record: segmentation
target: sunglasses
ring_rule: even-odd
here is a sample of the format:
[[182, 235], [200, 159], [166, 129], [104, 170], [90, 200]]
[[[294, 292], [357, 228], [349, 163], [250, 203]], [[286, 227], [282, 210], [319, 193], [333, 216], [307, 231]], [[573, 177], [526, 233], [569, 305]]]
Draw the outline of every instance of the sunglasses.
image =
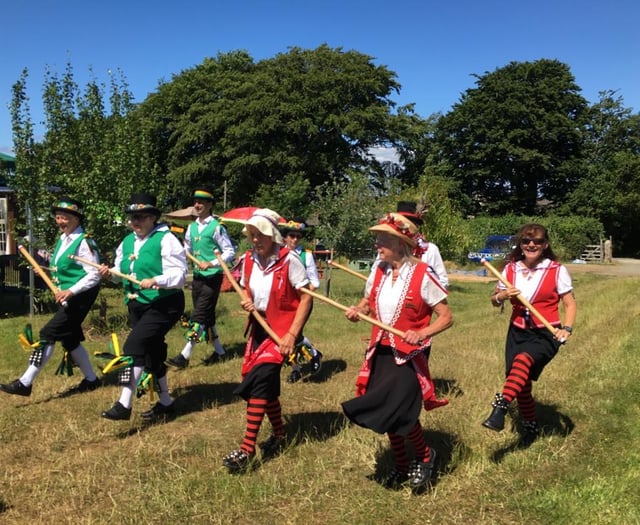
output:
[[146, 219], [147, 218], [152, 217], [151, 215], [147, 214], [132, 214], [131, 216], [131, 220], [134, 221], [142, 221]]
[[302, 235], [298, 234], [292, 234], [290, 233], [286, 236], [297, 239], [301, 239], [302, 237]]
[[522, 238], [520, 242], [521, 244], [526, 245], [530, 244], [532, 241], [535, 245], [539, 245], [537, 246], [543, 245], [546, 241], [546, 239], [532, 238]]

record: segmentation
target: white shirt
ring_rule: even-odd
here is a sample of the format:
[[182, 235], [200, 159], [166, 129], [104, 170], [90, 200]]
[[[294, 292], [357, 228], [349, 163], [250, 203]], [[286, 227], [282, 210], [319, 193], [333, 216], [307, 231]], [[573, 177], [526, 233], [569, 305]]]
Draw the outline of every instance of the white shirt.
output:
[[[542, 261], [532, 269], [527, 268], [521, 260], [516, 262], [515, 280], [514, 287], [520, 290], [521, 294], [530, 302], [539, 285], [545, 270], [549, 268], [551, 260], [547, 258]], [[557, 291], [561, 296], [573, 290], [571, 278], [565, 266], [561, 265], [558, 272]], [[500, 280], [497, 285], [499, 290], [505, 290], [506, 286]], [[502, 273], [506, 278], [506, 269]]]
[[[77, 261], [86, 273], [86, 275], [68, 289], [75, 295], [88, 290], [99, 284], [100, 280], [100, 276], [96, 267]], [[54, 264], [56, 264], [65, 251], [67, 246], [75, 241], [79, 236], [84, 235], [83, 227], [79, 226], [69, 235], [63, 233], [61, 236], [62, 245], [57, 254]], [[98, 253], [91, 249], [87, 241], [83, 238], [77, 249], [75, 255], [84, 259], [90, 260], [95, 263], [99, 263], [98, 257]]]
[[[320, 281], [318, 272], [314, 257], [311, 251], [305, 251], [305, 258], [304, 263], [311, 286], [315, 289], [318, 289], [320, 286]], [[303, 250], [302, 246], [298, 246], [295, 250], [295, 253], [299, 255], [302, 259], [302, 255]]]
[[422, 249], [425, 250], [420, 259], [427, 264], [434, 275], [445, 289], [447, 289], [449, 285], [448, 277], [444, 263], [438, 247], [434, 243], [425, 241], [421, 239], [418, 241]]
[[[381, 262], [380, 267], [385, 271], [385, 277], [378, 298], [378, 314], [381, 322], [391, 325], [399, 302], [402, 298], [402, 293], [409, 276], [410, 263], [406, 262], [400, 267], [398, 277], [394, 284], [391, 277], [392, 273], [392, 266]], [[434, 283], [430, 277], [425, 274], [421, 286], [421, 296], [424, 302], [433, 308], [447, 297], [447, 293]], [[375, 271], [372, 271], [368, 278], [366, 283], [364, 297], [369, 298], [373, 285]]]
[[[172, 234], [165, 234], [161, 241], [162, 274], [153, 277], [159, 288], [182, 288], [185, 284], [187, 272], [187, 268], [185, 252], [184, 248], [178, 239]], [[157, 224], [146, 237], [140, 237], [134, 233], [134, 254], [137, 255], [142, 247], [154, 231], [169, 231], [167, 224]], [[122, 244], [121, 242], [116, 251], [116, 256], [112, 270], [120, 271], [122, 259]], [[118, 276], [112, 274], [112, 280], [119, 283], [122, 279]], [[134, 261], [130, 261], [132, 266]]]
[[[213, 236], [214, 240], [221, 250], [221, 258], [225, 263], [230, 264], [233, 260], [235, 256], [235, 250], [225, 228], [220, 225], [215, 230]], [[203, 230], [214, 218], [214, 217], [210, 215], [203, 220], [198, 217], [195, 221], [198, 231], [200, 234]], [[191, 253], [193, 253], [191, 243], [191, 239], [190, 234], [191, 228], [187, 227], [185, 235], [185, 241], [186, 249]], [[214, 266], [220, 266], [218, 259], [215, 256], [214, 259], [208, 262]]]
[[[256, 255], [252, 252], [251, 256], [254, 262], [249, 283], [254, 307], [261, 312], [265, 312], [269, 302], [269, 298], [273, 282], [273, 271], [265, 275], [265, 271], [273, 266], [278, 258], [273, 255], [266, 268], [262, 268]], [[292, 252], [288, 252], [287, 259], [289, 263], [288, 278], [291, 285], [296, 289], [299, 289], [310, 283], [309, 281], [306, 270], [299, 256]], [[244, 287], [244, 271], [240, 283]], [[277, 246], [278, 251], [281, 246]]]

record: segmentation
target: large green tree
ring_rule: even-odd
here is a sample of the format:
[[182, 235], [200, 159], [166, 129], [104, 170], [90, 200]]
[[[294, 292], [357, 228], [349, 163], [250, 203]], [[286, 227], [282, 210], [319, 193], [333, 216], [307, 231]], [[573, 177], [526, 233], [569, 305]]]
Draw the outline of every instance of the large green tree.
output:
[[81, 200], [84, 205], [86, 229], [96, 237], [105, 251], [112, 249], [122, 236], [124, 229], [122, 222], [124, 207], [132, 191], [142, 190], [159, 191], [161, 181], [149, 177], [149, 155], [140, 124], [132, 115], [134, 104], [123, 76], [111, 75], [109, 88], [92, 79], [81, 92], [75, 81], [70, 64], [62, 76], [47, 70], [43, 87], [43, 101], [46, 131], [43, 140], [37, 142], [34, 138], [34, 126], [31, 120], [27, 92], [28, 71], [24, 70], [22, 76], [13, 86], [12, 112], [14, 147], [16, 154], [16, 174], [12, 181], [20, 208], [19, 229], [26, 229], [26, 209], [30, 210], [33, 217], [32, 231], [42, 244], [50, 246], [57, 232], [47, 218], [56, 194], [68, 194]]
[[581, 150], [583, 139], [582, 131], [587, 103], [581, 95], [568, 66], [556, 60], [541, 59], [534, 62], [513, 62], [492, 72], [477, 77], [476, 88], [467, 90], [452, 110], [438, 121], [435, 137], [436, 158], [438, 172], [459, 181], [461, 190], [468, 198], [468, 211], [474, 214], [533, 213], [538, 199], [544, 198], [556, 203], [561, 202], [568, 192], [576, 186], [582, 173]]
[[632, 114], [631, 110], [624, 107], [622, 98], [613, 91], [602, 91], [600, 95], [600, 100], [590, 108], [585, 144], [585, 157], [586, 161], [585, 174], [577, 188], [571, 193], [562, 209], [563, 213], [572, 213], [599, 219], [604, 226], [606, 234], [612, 236], [617, 254], [640, 256], [640, 222], [636, 219], [640, 207], [640, 114]]
[[[312, 50], [296, 48], [256, 63], [245, 51], [236, 51], [205, 59], [202, 64], [174, 76], [171, 81], [165, 83], [140, 106], [141, 113], [150, 124], [158, 170], [165, 173], [172, 192], [187, 199], [195, 184], [212, 184], [220, 202], [225, 188], [228, 206], [255, 204], [258, 196], [270, 197], [279, 192], [272, 187], [296, 180], [302, 181], [295, 188], [306, 187], [307, 205], [314, 188], [328, 181], [345, 181], [349, 169], [368, 169], [375, 173], [382, 171], [377, 161], [369, 152], [370, 147], [391, 142], [392, 101], [389, 97], [399, 89], [394, 73], [385, 67], [374, 65], [370, 56], [324, 45]], [[297, 214], [305, 214], [307, 210], [297, 210]]]

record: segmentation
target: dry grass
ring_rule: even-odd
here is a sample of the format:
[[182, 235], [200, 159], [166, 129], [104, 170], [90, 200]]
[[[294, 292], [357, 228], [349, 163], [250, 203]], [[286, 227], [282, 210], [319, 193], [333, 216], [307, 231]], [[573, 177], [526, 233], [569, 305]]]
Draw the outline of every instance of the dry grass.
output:
[[[495, 435], [478, 424], [488, 414], [491, 398], [502, 382], [502, 354], [507, 318], [489, 305], [490, 283], [453, 282], [450, 300], [457, 324], [433, 343], [432, 368], [440, 393], [449, 396], [451, 405], [422, 415], [428, 438], [439, 454], [438, 476], [432, 491], [421, 495], [385, 490], [372, 476], [390, 467], [390, 454], [385, 437], [346, 424], [339, 403], [351, 397], [369, 327], [348, 323], [337, 309], [317, 302], [306, 333], [325, 354], [324, 366], [317, 380], [283, 386], [282, 400], [291, 443], [284, 454], [243, 476], [229, 475], [220, 463], [223, 455], [239, 445], [244, 429], [244, 404], [231, 393], [239, 379], [244, 316], [233, 293], [221, 297], [219, 333], [234, 358], [207, 368], [197, 363], [206, 350], [197, 346], [190, 369], [170, 372], [170, 386], [177, 399], [178, 417], [167, 423], [145, 426], [138, 416], [151, 402], [145, 398], [135, 401], [132, 421], [113, 423], [98, 416], [120, 395], [118, 386], [108, 386], [91, 393], [64, 398], [58, 396], [81, 379], [53, 376], [60, 350], [37, 379], [31, 398], [2, 397], [0, 416], [0, 523], [146, 524], [165, 523], [209, 524], [354, 523], [639, 523], [640, 456], [636, 449], [640, 432], [640, 389], [634, 374], [639, 365], [640, 309], [632, 296], [640, 281], [581, 275], [575, 279], [580, 311], [574, 338], [548, 368], [534, 389], [546, 435], [527, 450], [515, 449], [516, 434], [510, 429]], [[0, 379], [7, 382], [22, 373], [27, 357], [14, 343], [25, 319], [0, 320]], [[335, 272], [330, 297], [348, 305], [357, 299], [361, 285], [357, 279]], [[172, 356], [185, 343], [180, 326], [169, 334]], [[93, 332], [87, 346], [90, 351], [105, 350], [108, 339]], [[34, 327], [39, 329], [47, 318], [35, 318]], [[265, 422], [263, 436], [270, 431]]]

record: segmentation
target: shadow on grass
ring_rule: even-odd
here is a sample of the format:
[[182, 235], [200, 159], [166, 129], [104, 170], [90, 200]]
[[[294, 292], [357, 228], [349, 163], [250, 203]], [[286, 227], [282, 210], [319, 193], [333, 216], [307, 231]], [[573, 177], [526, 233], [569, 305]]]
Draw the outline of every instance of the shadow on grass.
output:
[[306, 412], [285, 415], [288, 440], [291, 445], [296, 445], [308, 440], [315, 442], [320, 442], [325, 441], [338, 434], [342, 429], [348, 425], [348, 421], [342, 412]]
[[6, 512], [12, 508], [12, 506], [5, 501], [3, 500], [5, 499], [0, 498], [0, 514], [2, 514]]
[[[431, 480], [430, 487], [415, 492], [419, 494], [429, 490], [435, 486], [443, 476], [454, 472], [463, 459], [471, 454], [471, 449], [462, 443], [456, 435], [440, 431], [424, 430], [423, 435], [427, 443], [436, 453], [435, 465]], [[366, 477], [384, 486], [388, 475], [395, 465], [395, 460], [389, 446], [387, 446], [377, 452], [376, 459], [376, 471]], [[414, 459], [410, 452], [413, 450], [411, 444], [406, 440], [405, 445], [409, 454], [409, 460]]]
[[434, 384], [437, 396], [439, 398], [445, 397], [446, 398], [457, 398], [463, 396], [464, 394], [463, 390], [460, 387], [457, 380], [453, 379], [447, 379], [439, 378], [434, 380]]
[[[536, 411], [540, 428], [540, 435], [538, 439], [547, 436], [559, 436], [565, 438], [573, 432], [575, 425], [570, 417], [558, 411], [558, 405], [552, 404], [536, 403]], [[525, 434], [519, 418], [513, 416], [518, 413], [511, 410], [512, 420], [511, 430], [518, 433], [518, 438], [513, 442], [506, 446], [500, 448], [491, 454], [491, 460], [496, 463], [500, 463], [507, 454], [520, 450], [525, 450], [534, 444], [536, 440], [530, 440], [524, 439]]]
[[[307, 383], [324, 383], [330, 380], [334, 376], [345, 371], [347, 367], [346, 361], [340, 359], [324, 360], [323, 358], [321, 369], [314, 376], [309, 373], [310, 364], [306, 364], [302, 366], [302, 377], [300, 381]], [[284, 369], [288, 376], [290, 368], [288, 366], [283, 366], [283, 371]]]

